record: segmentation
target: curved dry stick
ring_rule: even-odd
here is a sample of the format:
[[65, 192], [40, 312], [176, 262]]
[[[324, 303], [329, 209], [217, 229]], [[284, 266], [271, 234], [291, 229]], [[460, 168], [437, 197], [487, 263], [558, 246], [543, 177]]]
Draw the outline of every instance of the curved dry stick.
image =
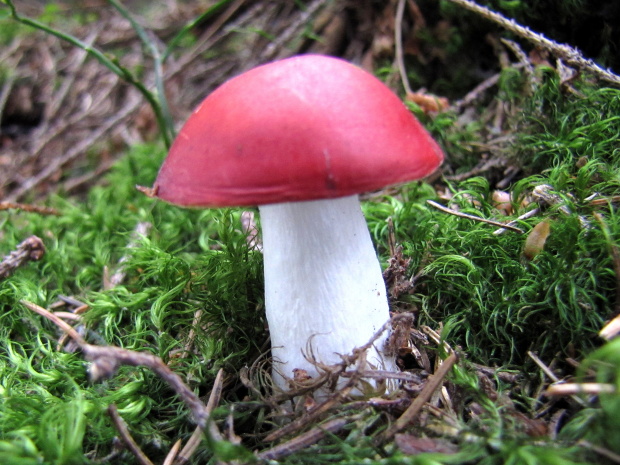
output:
[[222, 441], [223, 437], [214, 423], [210, 421], [210, 412], [195, 393], [185, 384], [180, 376], [174, 372], [158, 357], [148, 353], [139, 352], [112, 346], [97, 346], [89, 344], [68, 324], [57, 316], [45, 309], [31, 302], [21, 300], [22, 304], [31, 310], [48, 319], [72, 337], [82, 350], [86, 359], [91, 362], [90, 375], [93, 381], [114, 375], [119, 366], [123, 365], [134, 366], [143, 366], [149, 368], [170, 386], [181, 398], [191, 411], [198, 426], [214, 441]]

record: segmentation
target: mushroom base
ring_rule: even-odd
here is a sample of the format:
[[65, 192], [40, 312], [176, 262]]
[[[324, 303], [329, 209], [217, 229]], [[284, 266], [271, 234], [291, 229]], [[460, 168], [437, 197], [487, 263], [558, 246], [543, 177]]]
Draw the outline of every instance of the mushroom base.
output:
[[[263, 240], [266, 312], [271, 337], [275, 384], [282, 389], [290, 389], [287, 378], [293, 378], [293, 369], [304, 369], [311, 377], [318, 375], [317, 368], [306, 358], [313, 358], [322, 364], [334, 364], [342, 361], [340, 354], [351, 354], [354, 348], [365, 345], [389, 318], [386, 290], [380, 266], [357, 195], [343, 198], [267, 205], [260, 207]], [[384, 332], [367, 354], [368, 368], [396, 371], [395, 358], [382, 353], [388, 333]]]

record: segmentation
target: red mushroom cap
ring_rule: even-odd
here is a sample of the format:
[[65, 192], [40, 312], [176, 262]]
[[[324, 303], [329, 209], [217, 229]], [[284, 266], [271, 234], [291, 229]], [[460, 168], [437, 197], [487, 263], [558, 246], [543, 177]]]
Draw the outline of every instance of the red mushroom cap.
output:
[[325, 56], [303, 55], [275, 62], [255, 68], [224, 83], [205, 99], [182, 128], [161, 168], [154, 186], [154, 194], [165, 201], [186, 206], [243, 206], [340, 197], [377, 189], [390, 185], [423, 177], [434, 171], [443, 159], [443, 154], [435, 142], [395, 94], [372, 75], [342, 60]]

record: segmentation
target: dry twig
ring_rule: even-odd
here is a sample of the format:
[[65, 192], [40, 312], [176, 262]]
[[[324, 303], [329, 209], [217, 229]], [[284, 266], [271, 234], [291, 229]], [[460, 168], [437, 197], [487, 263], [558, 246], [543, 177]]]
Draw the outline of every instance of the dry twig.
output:
[[185, 403], [191, 411], [198, 426], [215, 441], [221, 441], [222, 437], [214, 423], [210, 421], [210, 413], [207, 408], [198, 397], [183, 381], [180, 376], [173, 372], [160, 358], [148, 353], [139, 352], [112, 346], [97, 346], [88, 344], [76, 330], [54, 314], [36, 304], [24, 300], [20, 302], [29, 309], [48, 319], [61, 329], [70, 335], [73, 340], [77, 343], [84, 354], [86, 359], [91, 362], [90, 375], [93, 381], [112, 376], [121, 365], [136, 366], [143, 366], [148, 368], [156, 374], [170, 386]]
[[429, 378], [422, 390], [403, 414], [382, 434], [377, 438], [376, 443], [381, 444], [390, 440], [393, 436], [401, 431], [411, 423], [419, 413], [424, 406], [431, 398], [433, 394], [442, 384], [445, 377], [458, 360], [457, 352], [452, 352], [442, 363], [435, 373]]
[[508, 30], [531, 42], [535, 45], [549, 51], [555, 56], [563, 60], [568, 64], [577, 68], [584, 69], [593, 74], [598, 78], [620, 87], [620, 77], [607, 70], [602, 68], [592, 60], [584, 58], [580, 51], [566, 44], [560, 44], [549, 39], [543, 35], [535, 32], [498, 13], [493, 11], [470, 0], [449, 0], [452, 2], [478, 14], [498, 24]]
[[[332, 395], [312, 409], [308, 414], [296, 420], [269, 434], [264, 440], [264, 442], [272, 442], [301, 429], [310, 424], [321, 416], [321, 415], [340, 403], [355, 387], [361, 377], [359, 372], [355, 372], [351, 377], [346, 384]], [[365, 356], [363, 361], [365, 365]]]
[[33, 235], [20, 243], [15, 250], [5, 257], [0, 264], [0, 280], [8, 277], [18, 268], [29, 261], [36, 261], [41, 259], [46, 251], [42, 240], [38, 237]]
[[508, 229], [519, 233], [523, 233], [523, 230], [511, 225], [491, 220], [453, 210], [438, 203], [430, 200], [426, 200], [428, 204], [446, 213], [452, 214], [452, 215], [476, 221], [487, 223], [493, 225], [498, 226], [504, 229]]
[[257, 456], [264, 460], [279, 460], [307, 447], [316, 443], [325, 437], [327, 432], [334, 433], [339, 431], [352, 422], [352, 418], [338, 418], [324, 423], [315, 427], [308, 431], [290, 440], [280, 444], [274, 447], [261, 452]]
[[58, 210], [50, 207], [45, 207], [28, 204], [4, 201], [0, 203], [0, 210], [12, 210], [10, 209], [21, 210], [27, 212], [36, 213], [46, 215], [59, 215]]
[[43, 169], [34, 176], [26, 180], [17, 188], [10, 193], [7, 197], [8, 201], [14, 202], [20, 199], [37, 186], [51, 177], [60, 169], [65, 165], [73, 161], [83, 154], [86, 150], [116, 127], [125, 121], [137, 110], [142, 102], [137, 98], [132, 101], [127, 102], [126, 106], [113, 117], [104, 122], [85, 139], [75, 145], [65, 153], [52, 161]]

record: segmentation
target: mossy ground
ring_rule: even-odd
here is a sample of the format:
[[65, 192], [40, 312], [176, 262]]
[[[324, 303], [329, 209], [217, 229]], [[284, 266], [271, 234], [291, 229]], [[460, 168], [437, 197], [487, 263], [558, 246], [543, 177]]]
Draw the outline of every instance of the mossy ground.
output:
[[[414, 426], [394, 442], [378, 446], [373, 440], [397, 413], [354, 403], [331, 415], [351, 419], [343, 430], [282, 460], [291, 464], [331, 463], [414, 464], [549, 464], [610, 463], [617, 461], [620, 408], [620, 339], [605, 343], [597, 335], [606, 320], [618, 314], [618, 268], [613, 255], [620, 238], [620, 91], [595, 82], [587, 74], [566, 85], [551, 66], [540, 64], [533, 77], [516, 68], [505, 68], [498, 84], [468, 118], [451, 110], [430, 117], [413, 108], [448, 154], [443, 178], [411, 184], [370, 197], [363, 208], [384, 266], [390, 258], [390, 222], [404, 257], [410, 259], [406, 277], [415, 276], [412, 289], [392, 299], [393, 310], [415, 312], [415, 327], [429, 326], [462, 355], [445, 384], [450, 404], [440, 403], [423, 425]], [[89, 306], [79, 326], [91, 343], [149, 352], [162, 358], [199, 396], [207, 395], [220, 367], [230, 375], [223, 401], [215, 412], [217, 421], [230, 417], [247, 450], [267, 447], [259, 441], [269, 426], [269, 408], [238, 382], [239, 370], [252, 363], [268, 348], [263, 309], [261, 254], [249, 248], [240, 226], [240, 210], [184, 210], [151, 200], [136, 190], [135, 184], [150, 185], [166, 152], [161, 143], [133, 146], [113, 169], [83, 196], [54, 195], [45, 202], [60, 214], [48, 216], [20, 211], [0, 211], [0, 249], [6, 254], [30, 234], [43, 238], [47, 251], [41, 261], [28, 263], [0, 282], [0, 462], [13, 465], [90, 463], [112, 454], [107, 463], [138, 463], [127, 451], [115, 451], [117, 433], [105, 409], [114, 402], [144, 453], [160, 464], [175, 441], [188, 439], [194, 428], [189, 412], [166, 384], [145, 368], [122, 367], [112, 379], [91, 384], [81, 352], [58, 346], [60, 331], [19, 303], [25, 299], [48, 309], [75, 310], [68, 296]], [[614, 385], [615, 393], [553, 400], [541, 394], [550, 381], [528, 353], [532, 352], [561, 378], [592, 381]], [[524, 233], [495, 234], [497, 227], [439, 211], [425, 201], [436, 200], [464, 213], [505, 222], [512, 220]], [[508, 167], [518, 172], [505, 188], [511, 195], [512, 211], [506, 217], [492, 200], [492, 194]], [[532, 259], [523, 256], [528, 234], [543, 220], [550, 224], [550, 234]], [[473, 173], [481, 157], [503, 159], [502, 168]], [[414, 435], [432, 439], [426, 451], [411, 453], [406, 444]], [[205, 445], [192, 457], [192, 463], [215, 463], [217, 459]], [[537, 202], [531, 198], [534, 188], [547, 185], [553, 202]], [[127, 274], [121, 284], [105, 289], [108, 276], [121, 268]], [[240, 451], [219, 447], [219, 460], [243, 460]], [[133, 239], [133, 232], [141, 221], [153, 225], [145, 238]], [[424, 346], [432, 359], [443, 356], [437, 345]], [[491, 113], [502, 115], [497, 125], [488, 124]], [[480, 375], [480, 365], [493, 367], [492, 374]], [[540, 210], [530, 218], [516, 219], [536, 207]]]

